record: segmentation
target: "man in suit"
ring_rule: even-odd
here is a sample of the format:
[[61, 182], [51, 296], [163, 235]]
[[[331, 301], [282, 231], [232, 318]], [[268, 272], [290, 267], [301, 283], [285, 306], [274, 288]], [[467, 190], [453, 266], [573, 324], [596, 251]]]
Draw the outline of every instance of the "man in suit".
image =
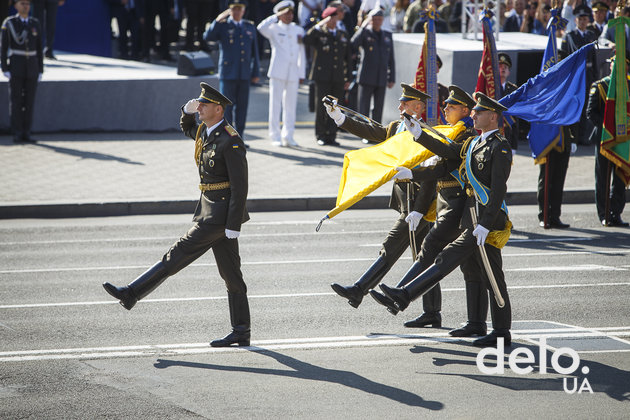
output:
[[14, 3], [18, 14], [6, 18], [2, 24], [0, 39], [0, 57], [2, 72], [9, 80], [9, 108], [11, 129], [14, 143], [36, 143], [31, 137], [31, 131], [35, 97], [37, 85], [44, 71], [41, 28], [37, 19], [29, 17], [31, 4], [30, 0], [18, 0]]
[[[334, 282], [331, 286], [338, 295], [346, 299], [351, 306], [357, 308], [371, 288], [375, 287], [387, 273], [410, 245], [410, 231], [414, 231], [415, 242], [420, 245], [429, 229], [429, 222], [426, 217], [435, 194], [435, 181], [421, 184], [412, 183], [409, 188], [412, 195], [412, 208], [407, 210], [407, 183], [394, 183], [390, 200], [389, 206], [398, 212], [399, 216], [384, 241], [378, 257], [361, 277], [353, 284], [349, 286], [343, 286]], [[373, 142], [381, 142], [407, 129], [400, 118], [384, 126], [371, 124], [345, 117], [337, 107], [326, 105], [327, 113], [336, 125], [349, 132]], [[399, 100], [399, 111], [419, 117], [424, 111], [429, 96], [409, 85], [402, 83], [403, 92]], [[441, 319], [436, 319], [432, 321], [435, 327], [441, 326]]]
[[[247, 347], [250, 343], [250, 315], [247, 294], [247, 288], [242, 276], [238, 242], [242, 223], [249, 220], [246, 204], [248, 185], [248, 173], [245, 146], [237, 131], [224, 120], [224, 109], [231, 104], [230, 100], [202, 81], [200, 97], [189, 101], [182, 109], [180, 126], [185, 135], [195, 140], [195, 160], [199, 171], [201, 195], [193, 219], [196, 224], [165, 253], [161, 260], [127, 286], [117, 287], [107, 282], [102, 285], [108, 293], [119, 301], [125, 309], [131, 310], [136, 303], [154, 290], [165, 280], [190, 264], [209, 250], [213, 250], [219, 273], [227, 288], [232, 332], [225, 337], [211, 342], [212, 347], [225, 347], [234, 344]], [[201, 124], [196, 121], [194, 112], [198, 113]]]
[[[120, 59], [132, 59], [136, 60], [140, 58], [141, 37], [140, 34], [140, 18], [135, 0], [109, 0], [111, 16], [116, 19], [119, 31], [118, 38], [118, 51]], [[128, 44], [131, 39], [131, 55], [129, 52]]]
[[309, 78], [315, 82], [316, 113], [315, 120], [315, 132], [318, 146], [331, 145], [340, 145], [336, 140], [337, 126], [327, 115], [322, 100], [327, 95], [331, 95], [337, 98], [343, 98], [348, 87], [352, 69], [350, 67], [352, 51], [348, 34], [344, 31], [337, 28], [337, 23], [342, 14], [337, 7], [329, 6], [322, 13], [322, 20], [308, 30], [303, 40], [305, 45], [309, 45], [313, 52], [313, 56]]
[[520, 32], [521, 27], [524, 17], [523, 15], [525, 10], [525, 0], [514, 0], [514, 7], [511, 12], [510, 16], [506, 18], [503, 28], [503, 32]]
[[227, 122], [234, 125], [240, 136], [244, 138], [249, 95], [250, 83], [257, 83], [260, 77], [259, 60], [259, 54], [257, 41], [256, 28], [251, 21], [243, 19], [246, 5], [244, 0], [234, 0], [229, 2], [229, 8], [218, 15], [204, 35], [205, 41], [217, 41], [220, 47], [219, 62], [219, 86], [221, 93], [230, 99], [234, 105], [227, 106], [225, 115]]
[[[586, 115], [595, 127], [591, 135], [591, 144], [595, 144], [595, 194], [597, 214], [603, 226], [629, 227], [629, 223], [622, 220], [621, 215], [625, 206], [625, 192], [626, 186], [624, 180], [616, 173], [614, 164], [600, 153], [606, 98], [610, 80], [610, 75], [593, 83], [589, 93]], [[609, 214], [606, 218], [606, 195], [609, 191]], [[630, 72], [630, 62], [627, 58], [627, 68]], [[612, 183], [608, 177], [609, 170], [612, 177]], [[630, 79], [628, 85], [630, 89]]]
[[[476, 260], [480, 277], [491, 295], [490, 302], [493, 325], [493, 332], [474, 341], [473, 346], [496, 347], [498, 340], [502, 339], [507, 347], [511, 344], [511, 308], [502, 266], [501, 249], [507, 241], [511, 228], [504, 199], [507, 191], [507, 183], [512, 163], [512, 154], [508, 141], [498, 133], [498, 125], [501, 114], [507, 108], [477, 91], [475, 95], [476, 104], [473, 110], [474, 128], [482, 132], [480, 136], [471, 137], [463, 143], [444, 143], [424, 133], [416, 120], [405, 118], [405, 124], [418, 142], [439, 156], [451, 161], [458, 167], [468, 198], [461, 220], [462, 232], [437, 255], [433, 264], [405, 286], [394, 288], [381, 284], [380, 288], [388, 299], [382, 299], [383, 295], [375, 291], [371, 292], [372, 297], [379, 303], [387, 306], [390, 310], [408, 306], [413, 301], [430, 290], [458, 266], [472, 257]], [[482, 263], [480, 251], [482, 245], [485, 251], [504, 303], [503, 307], [498, 306]], [[471, 208], [477, 215], [475, 224], [472, 217]], [[401, 177], [412, 177], [400, 170]]]
[[[395, 75], [394, 47], [392, 33], [382, 29], [384, 18], [383, 12], [379, 7], [370, 12], [360, 28], [351, 39], [352, 48], [360, 52], [360, 57], [358, 71], [358, 78], [359, 112], [364, 115], [369, 116], [375, 121], [381, 122], [386, 87], [390, 88], [394, 85]], [[371, 28], [367, 27], [371, 23]]]
[[[294, 12], [294, 3], [290, 0], [282, 0], [273, 7], [274, 14], [262, 21], [257, 28], [262, 35], [269, 40], [272, 51], [268, 72], [269, 82], [269, 135], [274, 146], [297, 146], [294, 137], [298, 89], [300, 84], [305, 79], [306, 61], [303, 43], [304, 29], [293, 22]], [[281, 108], [283, 124], [282, 131], [280, 127], [280, 120]]]
[[45, 35], [45, 41], [44, 54], [46, 58], [52, 59], [56, 59], [53, 53], [54, 39], [56, 28], [56, 22], [58, 7], [64, 5], [65, 0], [32, 0], [32, 16], [38, 20]]

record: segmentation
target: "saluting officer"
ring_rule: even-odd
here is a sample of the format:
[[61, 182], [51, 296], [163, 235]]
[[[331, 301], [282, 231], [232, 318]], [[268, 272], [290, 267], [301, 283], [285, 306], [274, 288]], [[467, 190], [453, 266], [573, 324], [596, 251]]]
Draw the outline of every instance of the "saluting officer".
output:
[[233, 124], [242, 138], [244, 137], [249, 96], [250, 83], [257, 83], [260, 77], [259, 58], [256, 29], [252, 21], [243, 19], [246, 5], [245, 0], [231, 0], [229, 4], [229, 8], [218, 15], [204, 35], [205, 41], [218, 41], [220, 46], [219, 63], [219, 91], [234, 103], [226, 108], [225, 117], [229, 124]]
[[[247, 288], [242, 276], [238, 242], [241, 226], [249, 217], [246, 207], [248, 184], [248, 173], [245, 146], [237, 131], [224, 120], [224, 109], [231, 104], [230, 100], [202, 81], [202, 90], [199, 97], [188, 102], [182, 109], [180, 125], [184, 134], [195, 140], [195, 161], [199, 169], [201, 195], [193, 218], [194, 226], [170, 248], [161, 260], [127, 286], [117, 287], [109, 283], [102, 284], [106, 291], [121, 302], [122, 307], [129, 310], [141, 299], [145, 297], [161, 284], [166, 278], [175, 274], [212, 248], [220, 275], [226, 283], [232, 331], [226, 337], [210, 342], [212, 347], [223, 347], [233, 345], [246, 346], [250, 345], [250, 315], [247, 294]], [[199, 114], [200, 124], [196, 123], [195, 112]]]
[[337, 127], [333, 121], [327, 117], [322, 101], [327, 94], [339, 98], [343, 98], [345, 91], [349, 88], [351, 55], [350, 38], [346, 32], [336, 27], [341, 13], [337, 7], [329, 6], [322, 13], [322, 20], [306, 32], [303, 43], [312, 46], [313, 56], [309, 78], [315, 82], [316, 113], [315, 130], [318, 145], [340, 145], [336, 140]]
[[[436, 221], [423, 241], [417, 260], [399, 282], [397, 287], [402, 287], [419, 275], [433, 263], [437, 254], [461, 234], [460, 221], [466, 208], [467, 196], [462, 187], [463, 183], [458, 171], [460, 160], [442, 160], [434, 166], [415, 168], [406, 172], [401, 178], [411, 177], [415, 183], [437, 179], [437, 194]], [[483, 336], [487, 334], [486, 323], [488, 300], [475, 259], [469, 257], [460, 266], [465, 281], [468, 316], [468, 323], [461, 328], [450, 331], [449, 334], [456, 337]], [[466, 92], [457, 86], [448, 87], [450, 93], [445, 102], [445, 116], [449, 125], [454, 125], [461, 121], [466, 127], [453, 141], [460, 144], [469, 138], [477, 135], [470, 115], [475, 103], [474, 99]], [[423, 305], [424, 313], [419, 317], [403, 324], [407, 327], [417, 328], [441, 324], [441, 292], [439, 282], [431, 291], [423, 296]], [[400, 310], [406, 309], [401, 306]]]
[[[511, 345], [511, 308], [502, 268], [501, 247], [505, 245], [511, 228], [504, 200], [512, 161], [512, 153], [508, 141], [498, 133], [498, 124], [502, 112], [508, 110], [497, 102], [476, 91], [475, 98], [477, 102], [473, 110], [474, 127], [481, 131], [481, 135], [470, 138], [463, 143], [450, 143], [446, 144], [423, 133], [418, 123], [405, 118], [405, 123], [418, 142], [436, 154], [450, 160], [463, 160], [459, 173], [469, 197], [461, 221], [462, 233], [436, 256], [434, 263], [419, 276], [402, 288], [391, 288], [381, 283], [380, 288], [389, 299], [382, 299], [382, 295], [373, 290], [371, 294], [376, 301], [386, 306], [390, 305], [391, 300], [395, 302], [394, 309], [407, 306], [411, 302], [434, 287], [439, 281], [472, 256], [476, 259], [479, 270], [483, 269], [479, 247], [483, 245], [500, 292], [505, 302], [504, 307], [500, 308], [496, 302], [485, 269], [481, 274], [486, 287], [493, 294], [490, 303], [494, 330], [486, 336], [477, 339], [472, 343], [477, 346], [496, 346], [498, 339], [503, 337], [505, 345]], [[473, 223], [470, 208], [475, 208], [478, 214], [476, 227]]]
[[[385, 18], [383, 12], [380, 8], [375, 8], [370, 12], [360, 28], [352, 37], [351, 42], [353, 48], [360, 51], [360, 57], [357, 80], [359, 85], [359, 112], [364, 115], [369, 116], [375, 121], [381, 122], [386, 87], [392, 88], [395, 81], [395, 71], [394, 48], [392, 33], [381, 28]], [[367, 27], [371, 22], [371, 28]], [[371, 105], [373, 99], [373, 108]]]
[[[357, 308], [368, 291], [377, 285], [410, 245], [410, 231], [414, 231], [416, 243], [420, 244], [428, 231], [430, 222], [425, 219], [435, 195], [435, 182], [418, 184], [412, 183], [410, 187], [413, 201], [413, 209], [407, 209], [407, 183], [400, 184], [395, 182], [393, 186], [389, 207], [400, 213], [384, 242], [378, 257], [361, 277], [352, 285], [346, 287], [334, 282], [331, 286], [338, 295], [347, 299], [350, 305]], [[353, 134], [373, 142], [381, 142], [407, 129], [400, 119], [391, 122], [385, 127], [379, 124], [370, 124], [345, 117], [338, 108], [325, 104], [328, 113], [336, 125]], [[426, 106], [426, 100], [431, 97], [409, 85], [402, 83], [403, 92], [400, 98], [399, 110], [401, 114], [405, 112], [418, 117], [423, 113]]]
[[31, 137], [31, 130], [33, 117], [34, 103], [37, 85], [44, 71], [41, 27], [37, 19], [29, 17], [31, 4], [30, 0], [18, 0], [14, 3], [18, 14], [6, 18], [2, 24], [0, 43], [1, 68], [3, 73], [9, 80], [9, 102], [10, 122], [14, 143], [36, 143]]
[[[272, 50], [268, 73], [269, 81], [269, 133], [273, 146], [297, 146], [294, 137], [298, 89], [300, 83], [305, 79], [306, 65], [306, 58], [302, 40], [304, 36], [304, 29], [293, 22], [294, 3], [290, 0], [282, 0], [273, 7], [274, 14], [262, 21], [258, 26], [259, 32], [269, 40]], [[283, 124], [282, 131], [280, 127], [280, 119], [281, 109]]]

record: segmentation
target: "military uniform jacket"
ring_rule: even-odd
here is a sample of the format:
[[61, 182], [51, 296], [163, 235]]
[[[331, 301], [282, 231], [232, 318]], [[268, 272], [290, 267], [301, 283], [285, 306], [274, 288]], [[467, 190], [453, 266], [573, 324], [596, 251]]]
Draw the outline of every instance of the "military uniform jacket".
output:
[[[592, 84], [589, 93], [586, 111], [586, 117], [593, 123], [594, 127], [590, 137], [590, 143], [594, 145], [600, 143], [601, 139], [604, 120], [605, 101], [610, 81], [610, 76], [606, 76]], [[628, 76], [628, 86], [630, 89], [630, 79]]]
[[231, 17], [222, 22], [213, 21], [209, 28], [204, 35], [205, 41], [216, 41], [220, 43], [219, 66], [219, 78], [225, 80], [248, 80], [254, 77], [260, 77], [259, 60], [259, 54], [258, 50], [256, 28], [251, 21], [241, 20], [239, 26]]
[[2, 24], [0, 43], [0, 53], [1, 67], [3, 72], [9, 72], [14, 76], [36, 78], [44, 71], [41, 28], [37, 19], [29, 17], [24, 24], [18, 14], [6, 18]]
[[395, 82], [395, 73], [394, 46], [391, 32], [383, 30], [376, 32], [371, 29], [365, 28], [360, 28], [351, 39], [351, 44], [354, 50], [359, 50], [361, 55], [358, 70], [358, 83], [371, 86], [385, 86], [388, 82], [391, 83]]
[[267, 77], [290, 81], [298, 81], [305, 78], [306, 64], [306, 57], [302, 40], [304, 36], [304, 29], [292, 22], [288, 25], [278, 20], [277, 16], [271, 15], [258, 25], [258, 30], [262, 35], [268, 39], [272, 48], [272, 52]]
[[352, 53], [350, 43], [350, 39], [345, 31], [337, 29], [334, 35], [327, 27], [313, 26], [306, 34], [303, 40], [304, 44], [312, 46], [314, 51], [309, 78], [312, 80], [322, 82], [347, 82], [350, 80], [351, 72], [350, 66]]
[[[490, 230], [504, 230], [507, 219], [507, 215], [500, 209], [507, 192], [507, 181], [511, 170], [512, 158], [512, 152], [508, 142], [497, 130], [482, 141], [478, 141], [472, 150], [471, 161], [471, 169], [473, 174], [478, 181], [489, 189], [489, 198], [485, 205], [479, 204], [478, 223]], [[452, 143], [446, 144], [424, 133], [416, 140], [435, 154], [460, 163], [464, 161], [471, 142], [476, 137], [471, 137], [463, 143]], [[464, 211], [461, 225], [465, 228], [473, 227], [469, 211]], [[465, 184], [466, 190], [472, 192], [472, 188], [467, 178], [464, 168], [460, 164], [460, 175]], [[469, 194], [468, 205], [471, 206], [475, 205], [475, 198]]]
[[[198, 167], [201, 184], [211, 184], [229, 182], [229, 187], [218, 190], [203, 191], [201, 195], [194, 214], [193, 221], [201, 223], [225, 225], [227, 229], [240, 231], [241, 224], [249, 220], [246, 204], [248, 189], [248, 171], [245, 145], [235, 129], [223, 120], [208, 136], [205, 124], [202, 124], [201, 131], [202, 144], [201, 157]], [[199, 127], [194, 114], [187, 114], [182, 111], [180, 126], [186, 136], [195, 139]]]
[[[597, 40], [597, 38], [594, 33], [588, 30], [584, 32], [584, 36], [576, 29], [567, 33], [566, 33], [562, 40], [561, 46], [559, 52], [559, 58], [563, 59], [583, 46]], [[597, 80], [597, 71], [595, 49], [592, 49], [589, 53], [586, 60], [586, 79], [587, 87], [589, 87], [593, 81]]]
[[[514, 124], [510, 126], [504, 118], [503, 123], [503, 127], [505, 135], [511, 146], [513, 150], [517, 150], [518, 144], [519, 133], [520, 127], [519, 118], [513, 117], [514, 121]], [[503, 88], [502, 97], [504, 97], [510, 94], [518, 89], [518, 86], [512, 82], [506, 81], [505, 87]]]
[[[350, 117], [346, 117], [345, 122], [339, 127], [359, 137], [368, 139], [374, 142], [381, 142], [396, 134], [399, 126], [404, 123], [400, 120], [391, 121], [386, 127], [379, 125], [373, 125], [358, 121]], [[416, 211], [424, 215], [426, 215], [435, 197], [436, 180], [430, 180], [417, 183], [412, 183], [412, 189], [413, 201], [411, 211]], [[398, 183], [394, 183], [389, 203], [389, 207], [401, 213], [407, 213], [407, 190], [406, 183]]]

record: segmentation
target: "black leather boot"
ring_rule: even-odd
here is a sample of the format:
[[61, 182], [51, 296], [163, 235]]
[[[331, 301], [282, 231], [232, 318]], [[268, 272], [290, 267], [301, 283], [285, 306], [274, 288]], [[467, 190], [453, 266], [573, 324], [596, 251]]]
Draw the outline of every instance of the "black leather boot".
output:
[[230, 312], [230, 316], [232, 327], [232, 332], [226, 336], [220, 339], [214, 340], [209, 344], [213, 347], [227, 347], [236, 344], [239, 346], [249, 346], [251, 334], [250, 325], [250, 314], [247, 295], [243, 293], [232, 293], [228, 292], [228, 300]]
[[161, 261], [153, 265], [153, 266], [127, 286], [119, 287], [113, 285], [108, 282], [103, 283], [103, 287], [110, 295], [119, 300], [121, 305], [127, 310], [131, 310], [139, 300], [145, 297], [158, 287], [169, 275], [164, 265]]
[[449, 331], [449, 335], [456, 337], [486, 336], [487, 332], [486, 322], [488, 306], [488, 293], [480, 282], [465, 281], [466, 289], [467, 304], [468, 322], [462, 327]]
[[424, 312], [423, 314], [416, 318], [412, 320], [405, 322], [404, 326], [408, 328], [422, 328], [431, 326], [433, 328], [441, 328], [442, 324], [442, 318], [440, 312]]
[[[392, 288], [383, 284], [379, 285], [385, 296], [395, 302], [396, 307], [400, 310], [406, 309], [410, 303], [433, 288], [444, 276], [437, 265], [433, 264], [419, 276], [402, 288]], [[375, 296], [376, 292], [372, 291], [371, 294], [379, 303], [384, 304], [382, 299], [380, 300]]]
[[340, 296], [347, 299], [349, 304], [354, 308], [358, 308], [362, 301], [364, 296], [368, 293], [369, 290], [376, 286], [389, 270], [385, 259], [380, 255], [363, 275], [351, 286], [345, 286], [335, 283], [331, 284], [332, 289]]
[[[406, 308], [406, 306], [402, 308], [398, 306], [392, 299], [385, 295], [375, 290], [371, 290], [370, 293], [373, 298], [380, 304], [386, 307], [391, 314], [396, 315], [400, 311], [404, 311]], [[397, 288], [401, 288], [406, 285], [414, 279], [424, 271], [424, 266], [418, 261], [416, 261], [405, 274], [395, 287]]]
[[511, 335], [509, 329], [495, 329], [489, 334], [483, 337], [477, 339], [473, 341], [473, 346], [484, 347], [496, 347], [499, 338], [504, 338], [504, 346], [511, 346]]

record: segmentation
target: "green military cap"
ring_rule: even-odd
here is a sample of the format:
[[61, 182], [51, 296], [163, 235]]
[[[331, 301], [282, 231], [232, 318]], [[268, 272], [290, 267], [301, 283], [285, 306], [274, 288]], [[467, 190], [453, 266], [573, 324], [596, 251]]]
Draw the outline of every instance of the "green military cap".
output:
[[501, 113], [499, 112], [507, 111], [507, 108], [502, 105], [498, 102], [490, 98], [484, 94], [480, 92], [474, 92], [473, 96], [476, 101], [476, 105], [474, 106], [473, 110], [481, 111], [488, 110], [494, 112]]
[[608, 5], [604, 2], [602, 1], [598, 1], [592, 4], [592, 9], [593, 11], [600, 10], [608, 10], [610, 9]]
[[230, 8], [237, 7], [241, 7], [245, 8], [247, 6], [247, 2], [244, 0], [230, 0], [229, 3], [228, 7]]
[[452, 85], [448, 87], [449, 93], [449, 97], [443, 102], [450, 104], [463, 105], [472, 110], [476, 103], [472, 96], [457, 86]]
[[401, 82], [401, 86], [403, 90], [401, 97], [400, 96], [399, 101], [407, 101], [414, 100], [425, 101], [431, 98], [431, 96], [415, 88], [408, 84], [402, 83]]
[[512, 63], [511, 59], [509, 55], [505, 53], [498, 53], [498, 63], [500, 64], [504, 64], [508, 66], [510, 68], [512, 67]]
[[205, 82], [201, 82], [200, 85], [202, 89], [200, 96], [196, 99], [202, 103], [214, 103], [220, 105], [224, 107], [232, 105], [232, 102], [218, 91]]

